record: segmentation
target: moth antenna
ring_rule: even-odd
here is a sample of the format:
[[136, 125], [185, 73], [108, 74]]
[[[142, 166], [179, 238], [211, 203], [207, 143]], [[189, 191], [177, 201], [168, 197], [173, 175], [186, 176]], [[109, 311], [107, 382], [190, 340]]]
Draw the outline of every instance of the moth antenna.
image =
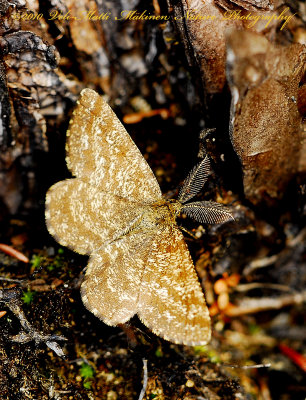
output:
[[215, 202], [205, 201], [197, 202], [190, 203], [184, 206], [182, 210], [187, 216], [201, 223], [213, 224], [217, 224], [226, 222], [234, 219], [231, 210], [227, 207], [221, 204]]
[[203, 187], [209, 176], [211, 172], [211, 168], [209, 159], [206, 154], [205, 158], [192, 169], [185, 180], [180, 190], [178, 197], [178, 201], [182, 203], [186, 202], [198, 194]]

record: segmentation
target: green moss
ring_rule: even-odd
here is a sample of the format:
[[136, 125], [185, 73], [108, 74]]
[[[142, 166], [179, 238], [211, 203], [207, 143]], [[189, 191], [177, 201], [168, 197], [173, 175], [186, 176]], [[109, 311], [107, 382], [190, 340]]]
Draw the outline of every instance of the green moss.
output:
[[254, 335], [260, 332], [261, 330], [261, 328], [257, 325], [253, 323], [250, 323], [248, 326], [248, 330], [251, 335]]
[[21, 298], [25, 304], [30, 304], [33, 300], [36, 293], [36, 292], [28, 290], [27, 291], [23, 291], [23, 296]]
[[159, 358], [162, 357], [163, 357], [163, 352], [161, 348], [162, 347], [158, 347], [156, 351], [155, 352], [155, 356]]
[[32, 266], [33, 269], [39, 268], [41, 264], [41, 257], [37, 255], [33, 255], [31, 260], [30, 262]]
[[59, 251], [63, 249], [59, 249], [58, 252], [58, 256], [57, 254], [53, 260], [52, 264], [51, 264], [47, 266], [48, 271], [52, 271], [56, 269], [57, 268], [63, 268], [65, 261], [63, 257], [60, 255], [64, 252], [62, 250], [61, 252]]
[[55, 268], [59, 268], [63, 266], [64, 262], [64, 258], [59, 255], [57, 255], [54, 259], [53, 264]]
[[84, 380], [83, 385], [84, 388], [89, 390], [92, 389], [92, 382], [89, 380]]
[[194, 346], [194, 350], [196, 355], [206, 355], [212, 363], [217, 363], [221, 362], [221, 360], [218, 353], [212, 349], [209, 349], [207, 346], [203, 345], [201, 346]]
[[200, 355], [205, 354], [206, 356], [207, 352], [207, 347], [203, 345], [197, 345], [199, 346], [194, 346], [194, 350], [195, 354]]
[[86, 363], [82, 363], [81, 367], [79, 372], [81, 377], [85, 379], [92, 378], [94, 377], [94, 371], [92, 367], [88, 364]]
[[92, 387], [92, 380], [94, 376], [95, 371], [94, 370], [90, 365], [86, 363], [82, 363], [82, 364], [79, 371], [80, 376], [83, 378], [83, 387], [86, 389], [90, 390]]

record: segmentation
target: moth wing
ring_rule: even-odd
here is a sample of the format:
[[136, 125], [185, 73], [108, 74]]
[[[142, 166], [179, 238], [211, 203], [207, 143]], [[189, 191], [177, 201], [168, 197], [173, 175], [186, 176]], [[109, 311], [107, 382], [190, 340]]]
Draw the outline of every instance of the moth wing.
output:
[[92, 185], [100, 188], [104, 191], [132, 200], [147, 203], [161, 199], [162, 195], [157, 181], [151, 169], [119, 120], [107, 103], [94, 91], [90, 89], [84, 89], [81, 94], [67, 133], [67, 142], [66, 147], [67, 155], [66, 159], [68, 167], [74, 176], [82, 178]]
[[188, 249], [181, 232], [174, 226], [166, 229], [155, 236], [150, 246], [150, 253], [147, 259], [142, 279], [138, 305], [138, 315], [145, 325], [158, 335], [168, 340], [179, 344], [192, 345], [204, 345], [210, 340], [210, 318], [201, 287]]
[[145, 234], [137, 233], [130, 233], [117, 240], [105, 245], [102, 249], [91, 256], [86, 271], [85, 278], [81, 286], [81, 294], [83, 302], [87, 308], [91, 312], [105, 323], [109, 325], [114, 326], [127, 321], [136, 314], [142, 274], [144, 270], [146, 258], [152, 237]]
[[104, 192], [93, 186], [77, 178], [58, 182], [49, 189], [46, 196], [46, 223], [50, 233], [61, 245], [66, 246], [75, 251], [81, 254], [90, 254], [99, 248], [107, 241], [111, 240], [116, 236], [120, 235], [120, 231], [125, 231], [142, 212], [142, 208], [139, 204], [131, 202], [126, 199]]

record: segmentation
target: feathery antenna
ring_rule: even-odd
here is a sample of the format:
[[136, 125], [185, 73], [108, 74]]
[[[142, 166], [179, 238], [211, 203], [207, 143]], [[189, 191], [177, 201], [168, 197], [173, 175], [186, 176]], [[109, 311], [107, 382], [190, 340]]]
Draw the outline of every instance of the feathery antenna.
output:
[[235, 220], [229, 208], [219, 203], [208, 201], [201, 201], [199, 202], [195, 202], [187, 204], [183, 207], [182, 212], [186, 214], [187, 216], [192, 218], [201, 223], [216, 224], [225, 222], [231, 220]]
[[185, 180], [181, 189], [178, 196], [178, 201], [182, 203], [186, 202], [198, 194], [203, 187], [208, 177], [211, 172], [210, 162], [207, 154], [204, 159], [192, 169]]

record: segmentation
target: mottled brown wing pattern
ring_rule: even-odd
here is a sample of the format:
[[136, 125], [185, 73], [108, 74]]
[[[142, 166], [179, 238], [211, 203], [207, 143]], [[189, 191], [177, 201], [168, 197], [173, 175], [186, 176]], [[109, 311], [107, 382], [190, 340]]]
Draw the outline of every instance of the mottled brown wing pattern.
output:
[[94, 91], [90, 89], [84, 89], [81, 94], [67, 133], [67, 140], [66, 147], [67, 155], [66, 159], [68, 167], [74, 176], [84, 179], [88, 183], [105, 191], [136, 202], [149, 203], [161, 199], [162, 195], [157, 181], [152, 171], [147, 163], [123, 126], [107, 103]]
[[87, 183], [80, 179], [69, 179], [57, 183], [50, 188], [46, 196], [46, 222], [49, 231], [60, 244], [69, 248], [81, 254], [90, 254], [95, 250], [99, 249], [105, 242], [112, 240], [124, 232], [143, 211], [142, 205], [103, 191]]
[[135, 233], [128, 234], [102, 247], [101, 249], [91, 256], [81, 288], [82, 299], [86, 307], [95, 315], [107, 324], [113, 326], [128, 321], [131, 317], [137, 313], [137, 305], [143, 272], [146, 267], [146, 255], [150, 250], [150, 243], [153, 239], [153, 232]]
[[147, 232], [132, 233], [108, 244], [91, 256], [81, 289], [82, 299], [87, 308], [106, 323], [112, 326], [128, 321], [136, 312], [140, 318], [153, 332], [166, 339], [178, 344], [195, 345], [204, 345], [210, 340], [210, 320], [203, 293], [184, 239], [178, 228], [169, 226], [164, 229]]
[[153, 332], [166, 339], [178, 344], [195, 345], [204, 345], [210, 340], [210, 318], [203, 294], [189, 251], [182, 235], [177, 226], [170, 226], [159, 232], [151, 243], [142, 279], [137, 308], [137, 312], [140, 318]]
[[[159, 186], [149, 166], [109, 106], [92, 90], [85, 88], [82, 92], [71, 122], [67, 142], [67, 165], [76, 178], [60, 182], [50, 188], [46, 197], [46, 220], [49, 231], [60, 243], [82, 254], [89, 254], [90, 258], [85, 277], [81, 290], [83, 301], [87, 308], [106, 323], [112, 325], [127, 322], [136, 312], [143, 322], [155, 333], [173, 342], [192, 345], [208, 343], [210, 336], [210, 320], [202, 291], [187, 247], [175, 221], [176, 211], [181, 208], [180, 202], [172, 203], [163, 200]], [[193, 193], [193, 189], [188, 187], [188, 193]]]

